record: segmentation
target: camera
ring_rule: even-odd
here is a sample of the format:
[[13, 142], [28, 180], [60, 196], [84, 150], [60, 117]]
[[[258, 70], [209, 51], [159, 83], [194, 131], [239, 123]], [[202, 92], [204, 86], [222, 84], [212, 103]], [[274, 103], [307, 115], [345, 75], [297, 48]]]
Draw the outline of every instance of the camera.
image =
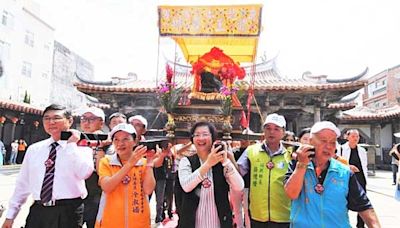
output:
[[[81, 132], [80, 136], [80, 140], [86, 139], [87, 140], [92, 140], [101, 141], [109, 139], [107, 134], [97, 134], [85, 133]], [[62, 131], [61, 134], [61, 140], [67, 140], [71, 137], [72, 133], [68, 131]]]
[[139, 146], [140, 145], [146, 146], [148, 150], [156, 150], [156, 145], [160, 145], [158, 146], [162, 149], [164, 149], [168, 148], [168, 139], [161, 138], [159, 139], [150, 139], [142, 141], [139, 142]]
[[224, 150], [224, 144], [220, 142], [214, 144], [214, 148], [218, 148], [216, 147], [221, 146], [221, 148], [219, 148], [217, 152], [225, 151]]

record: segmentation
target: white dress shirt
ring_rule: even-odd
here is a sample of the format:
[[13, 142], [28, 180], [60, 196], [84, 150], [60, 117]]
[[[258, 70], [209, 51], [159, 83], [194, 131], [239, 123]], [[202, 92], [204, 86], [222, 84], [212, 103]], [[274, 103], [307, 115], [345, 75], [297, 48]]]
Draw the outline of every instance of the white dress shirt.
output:
[[[57, 155], [55, 163], [55, 169], [52, 196], [54, 200], [79, 198], [77, 197], [86, 198], [87, 192], [84, 180], [93, 173], [94, 169], [92, 154], [92, 150], [87, 147], [79, 147], [74, 143], [68, 143], [65, 141], [58, 141], [57, 151]], [[9, 207], [6, 218], [10, 219], [14, 219], [17, 215], [21, 207], [26, 201], [31, 193], [34, 200], [40, 200], [41, 190], [46, 168], [45, 164], [50, 152], [51, 144], [55, 141], [51, 138], [35, 143], [28, 147], [27, 151], [17, 178], [15, 190], [9, 202]]]

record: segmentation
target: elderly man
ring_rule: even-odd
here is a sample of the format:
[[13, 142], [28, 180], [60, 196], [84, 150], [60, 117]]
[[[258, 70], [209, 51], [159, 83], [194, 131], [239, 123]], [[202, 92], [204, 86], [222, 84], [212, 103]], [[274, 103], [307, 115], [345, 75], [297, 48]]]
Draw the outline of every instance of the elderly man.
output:
[[267, 116], [264, 125], [264, 134], [265, 142], [254, 144], [248, 147], [237, 161], [241, 175], [244, 176], [250, 172], [249, 205], [251, 228], [266, 227], [289, 227], [290, 200], [285, 194], [282, 180], [288, 168], [288, 161], [290, 161], [290, 155], [281, 143], [281, 140], [285, 133], [286, 122], [284, 117], [275, 113]]
[[144, 134], [146, 133], [148, 124], [147, 120], [141, 115], [134, 115], [136, 116], [131, 116], [128, 120], [128, 121], [135, 129], [137, 133], [138, 140], [141, 141], [145, 140]]
[[61, 131], [67, 131], [73, 123], [73, 119], [71, 114], [65, 107], [57, 105], [50, 105], [43, 111], [43, 125], [45, 130], [51, 137], [31, 145], [28, 149], [16, 182], [16, 187], [10, 202], [3, 228], [11, 228], [16, 217], [21, 207], [26, 201], [30, 193], [35, 201], [30, 208], [29, 214], [26, 220], [26, 227], [41, 228], [82, 227], [83, 198], [87, 196], [84, 180], [92, 174], [93, 170], [93, 164], [91, 152], [88, 148], [77, 147], [77, 143], [80, 137], [80, 132], [71, 129], [72, 135], [67, 141], [61, 141]]
[[[291, 161], [285, 180], [285, 193], [292, 199], [291, 224], [294, 227], [351, 227], [348, 216], [348, 210], [357, 211], [369, 227], [380, 227], [379, 221], [365, 192], [358, 182], [355, 176], [348, 167], [333, 159], [336, 147], [336, 141], [340, 134], [340, 130], [331, 122], [325, 121], [315, 123], [311, 129], [310, 145], [303, 145], [297, 151], [297, 161]], [[315, 149], [315, 157], [311, 156], [314, 152], [310, 150]]]
[[[357, 179], [362, 188], [366, 191], [367, 177], [367, 165], [368, 163], [367, 158], [367, 154], [366, 150], [362, 147], [358, 145], [360, 138], [358, 130], [354, 129], [347, 130], [347, 140], [349, 141], [342, 145], [341, 150], [341, 154], [340, 154], [343, 158], [347, 160], [350, 165], [350, 169], [354, 172]], [[357, 216], [357, 228], [361, 228], [365, 226], [364, 222], [358, 214]]]

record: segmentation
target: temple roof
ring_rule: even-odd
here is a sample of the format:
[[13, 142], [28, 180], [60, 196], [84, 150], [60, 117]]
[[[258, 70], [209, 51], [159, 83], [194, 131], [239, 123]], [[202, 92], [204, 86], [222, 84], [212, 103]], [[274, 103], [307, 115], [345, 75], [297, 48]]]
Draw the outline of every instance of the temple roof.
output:
[[34, 114], [41, 115], [43, 114], [44, 109], [40, 108], [37, 107], [30, 104], [24, 103], [8, 100], [4, 100], [0, 99], [0, 108], [3, 108], [21, 112]]
[[[342, 91], [357, 90], [362, 88], [366, 85], [367, 81], [361, 79], [368, 72], [368, 68], [356, 76], [344, 78], [339, 80], [329, 79], [326, 75], [318, 76], [307, 75], [297, 79], [291, 79], [281, 76], [276, 66], [275, 58], [252, 66], [245, 66], [246, 74], [244, 80], [250, 83], [254, 71], [254, 90], [260, 92], [306, 92], [317, 93], [323, 91]], [[114, 78], [109, 81], [91, 81], [85, 80], [76, 75], [78, 81], [74, 84], [78, 90], [88, 94], [103, 93], [153, 93], [157, 91], [157, 84], [161, 81], [151, 80], [142, 80], [128, 77], [122, 78]], [[174, 81], [178, 87], [185, 87], [188, 91], [192, 88], [193, 76], [190, 74], [191, 66], [175, 63], [167, 61], [175, 70], [175, 74]]]
[[342, 112], [342, 114], [338, 117], [340, 120], [347, 121], [363, 121], [376, 120], [380, 121], [395, 118], [399, 118], [400, 116], [400, 106], [397, 104], [390, 107], [382, 109], [374, 109], [363, 106]]
[[328, 109], [345, 110], [348, 110], [356, 107], [356, 103], [354, 102], [349, 102], [347, 103], [332, 103], [327, 106]]

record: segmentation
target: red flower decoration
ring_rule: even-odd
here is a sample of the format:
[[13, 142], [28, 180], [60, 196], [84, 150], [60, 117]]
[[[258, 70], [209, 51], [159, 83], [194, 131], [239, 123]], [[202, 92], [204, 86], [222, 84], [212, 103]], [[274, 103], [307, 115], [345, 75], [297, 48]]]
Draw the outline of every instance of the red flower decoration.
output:
[[54, 165], [54, 161], [51, 159], [47, 159], [44, 164], [46, 168], [50, 168]]
[[174, 75], [174, 72], [172, 68], [167, 64], [166, 65], [166, 75], [167, 83], [172, 83], [172, 79]]
[[130, 176], [126, 175], [122, 180], [122, 183], [126, 185], [127, 184], [129, 183], [131, 179]]
[[207, 188], [211, 187], [211, 181], [207, 178], [205, 178], [202, 182], [202, 186], [205, 188]]
[[322, 194], [324, 190], [324, 189], [323, 185], [318, 183], [315, 187], [315, 191], [319, 194]]
[[274, 167], [274, 163], [271, 161], [269, 161], [266, 165], [267, 168], [269, 169], [273, 169]]

